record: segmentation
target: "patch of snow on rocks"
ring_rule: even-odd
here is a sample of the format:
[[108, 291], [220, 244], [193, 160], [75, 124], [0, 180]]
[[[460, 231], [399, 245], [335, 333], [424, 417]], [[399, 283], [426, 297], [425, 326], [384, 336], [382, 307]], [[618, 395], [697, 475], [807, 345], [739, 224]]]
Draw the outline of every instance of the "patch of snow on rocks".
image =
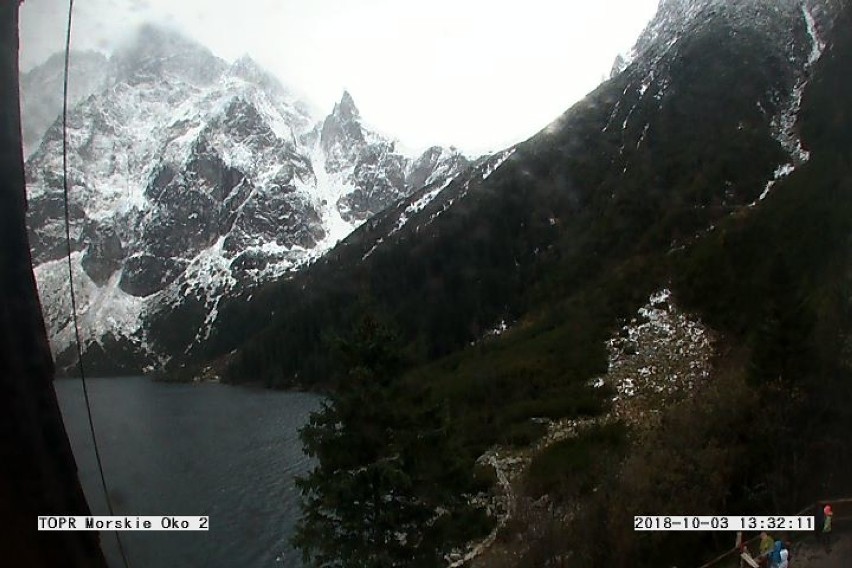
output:
[[628, 321], [607, 343], [609, 354], [608, 372], [605, 376], [594, 379], [590, 386], [610, 385], [615, 392], [613, 399], [613, 414], [632, 425], [642, 425], [651, 421], [668, 405], [682, 399], [709, 379], [713, 352], [713, 334], [698, 318], [681, 312], [673, 300], [671, 290], [663, 289], [651, 295], [647, 303], [638, 310], [637, 316]]
[[[82, 267], [83, 252], [73, 252], [71, 260], [81, 339], [84, 343], [99, 341], [107, 335], [122, 336], [136, 336], [141, 342], [141, 317], [145, 303], [144, 299], [129, 295], [120, 289], [121, 272], [115, 273], [101, 288], [92, 280]], [[54, 302], [43, 304], [43, 310], [48, 329], [58, 330], [52, 338], [51, 347], [56, 355], [70, 348], [75, 340], [67, 257], [40, 264], [35, 270], [35, 274], [40, 296], [54, 298]]]
[[486, 165], [482, 174], [482, 180], [487, 179], [495, 171], [515, 152], [515, 148], [510, 148], [497, 155], [496, 159], [490, 160], [488, 164]]
[[347, 180], [347, 172], [330, 173], [326, 166], [326, 155], [318, 141], [314, 146], [311, 156], [311, 160], [317, 185], [312, 189], [312, 197], [317, 204], [317, 208], [321, 213], [322, 220], [327, 236], [313, 249], [318, 256], [330, 249], [352, 232], [360, 224], [347, 222], [342, 218], [338, 203], [340, 199], [354, 189]]

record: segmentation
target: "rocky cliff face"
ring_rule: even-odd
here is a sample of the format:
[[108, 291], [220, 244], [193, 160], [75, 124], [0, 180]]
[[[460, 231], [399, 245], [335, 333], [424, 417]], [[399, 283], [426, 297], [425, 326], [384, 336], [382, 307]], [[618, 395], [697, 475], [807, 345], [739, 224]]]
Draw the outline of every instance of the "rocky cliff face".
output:
[[[58, 119], [63, 107], [64, 53], [56, 53], [41, 65], [21, 75], [20, 80], [22, 114], [27, 118], [23, 123], [24, 154], [26, 159], [37, 148], [45, 131]], [[72, 52], [70, 64], [69, 91], [69, 104], [74, 105], [90, 95], [104, 88], [106, 84], [108, 71], [108, 60], [104, 55], [94, 52]]]
[[[322, 255], [366, 219], [420, 187], [414, 184], [436, 177], [454, 177], [467, 163], [459, 153], [446, 151], [443, 159], [416, 161], [395, 151], [394, 143], [364, 127], [351, 96], [347, 92], [328, 117], [318, 121], [307, 105], [246, 56], [229, 65], [203, 47], [164, 29], [145, 25], [136, 39], [111, 56], [102, 75], [88, 73], [89, 56], [73, 58], [72, 82], [77, 75], [91, 78], [79, 92], [93, 91], [73, 104], [68, 117], [70, 210], [73, 267], [85, 342], [100, 347], [122, 345], [126, 370], [162, 365], [176, 353], [186, 352], [203, 342], [216, 320], [219, 304], [248, 294], [252, 288], [300, 269]], [[27, 162], [30, 234], [39, 284], [54, 348], [62, 362], [72, 339], [65, 249], [61, 122], [55, 118]], [[52, 109], [53, 91], [44, 100], [30, 88], [24, 118], [37, 133], [42, 115]], [[32, 79], [56, 73], [56, 57], [28, 74]]]

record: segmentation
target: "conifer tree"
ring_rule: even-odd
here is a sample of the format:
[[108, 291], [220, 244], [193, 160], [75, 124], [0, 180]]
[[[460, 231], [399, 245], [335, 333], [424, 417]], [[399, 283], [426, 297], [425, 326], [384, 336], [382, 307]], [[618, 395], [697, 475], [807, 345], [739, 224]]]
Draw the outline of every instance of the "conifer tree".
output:
[[308, 565], [326, 567], [441, 566], [443, 555], [473, 537], [485, 526], [483, 513], [467, 504], [472, 485], [471, 478], [472, 461], [466, 459], [448, 425], [450, 421], [439, 405], [427, 404], [420, 406], [408, 402], [398, 380], [403, 361], [395, 334], [371, 317], [364, 317], [351, 339], [340, 344], [348, 375], [300, 433], [307, 453], [318, 461], [317, 468], [297, 482], [302, 494], [302, 517], [293, 540]]

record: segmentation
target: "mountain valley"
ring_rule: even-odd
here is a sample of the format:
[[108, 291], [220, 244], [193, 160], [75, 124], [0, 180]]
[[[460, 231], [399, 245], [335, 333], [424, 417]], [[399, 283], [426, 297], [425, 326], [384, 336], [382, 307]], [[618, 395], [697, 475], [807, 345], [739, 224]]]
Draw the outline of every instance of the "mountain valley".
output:
[[[611, 77], [530, 139], [478, 159], [438, 146], [411, 157], [365, 124], [349, 92], [323, 117], [247, 57], [228, 64], [193, 42], [157, 27], [144, 27], [136, 43], [104, 60], [79, 54], [79, 86], [69, 118], [72, 259], [88, 363], [100, 375], [142, 370], [177, 380], [204, 378], [326, 393], [328, 403], [301, 431], [306, 451], [319, 465], [301, 482], [303, 516], [294, 543], [314, 564], [421, 566], [661, 566], [708, 560], [731, 543], [711, 533], [636, 533], [630, 520], [637, 514], [788, 514], [820, 498], [848, 493], [851, 462], [844, 435], [852, 426], [852, 115], [852, 6], [847, 0], [664, 0], [630, 52], [617, 60]], [[60, 123], [44, 120], [55, 100], [30, 101], [30, 139], [47, 129], [27, 160], [30, 236], [46, 319], [60, 366], [74, 365], [64, 242]], [[22, 81], [40, 90], [56, 76], [52, 59]]]

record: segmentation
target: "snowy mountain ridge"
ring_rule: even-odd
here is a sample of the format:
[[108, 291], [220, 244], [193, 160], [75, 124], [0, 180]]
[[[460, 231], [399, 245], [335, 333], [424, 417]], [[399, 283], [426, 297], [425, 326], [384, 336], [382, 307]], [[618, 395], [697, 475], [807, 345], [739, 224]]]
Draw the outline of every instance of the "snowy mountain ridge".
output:
[[[280, 83], [246, 55], [229, 65], [201, 46], [167, 30], [144, 25], [136, 39], [111, 56], [104, 74], [84, 84], [92, 93], [83, 92], [69, 112], [68, 123], [72, 261], [84, 342], [105, 348], [117, 342], [135, 365], [155, 367], [168, 361], [164, 353], [189, 352], [208, 336], [221, 303], [313, 262], [371, 216], [426, 184], [458, 174], [468, 162], [457, 150], [431, 149], [418, 159], [397, 153], [394, 142], [365, 129], [349, 92], [322, 121]], [[27, 161], [30, 237], [45, 314], [56, 355], [68, 354], [72, 339], [63, 218], [61, 121], [55, 119]], [[32, 90], [25, 90], [26, 108], [51, 108]], [[72, 66], [72, 79], [91, 70], [75, 71]], [[27, 77], [46, 73], [36, 67]]]
[[[809, 158], [809, 152], [803, 147], [796, 127], [803, 93], [809, 79], [812, 66], [819, 60], [825, 48], [823, 38], [831, 28], [841, 2], [837, 0], [780, 0], [776, 2], [761, 2], [753, 0], [662, 0], [657, 13], [645, 29], [628, 55], [617, 57], [613, 65], [612, 77], [624, 73], [631, 78], [623, 94], [636, 93], [635, 102], [628, 110], [616, 105], [605, 131], [621, 122], [622, 133], [629, 130], [634, 112], [648, 95], [662, 108], [671, 82], [671, 64], [677, 60], [683, 39], [695, 36], [709, 28], [726, 29], [729, 41], [746, 36], [773, 46], [775, 52], [766, 54], [766, 61], [784, 62], [782, 88], [766, 93], [754, 103], [761, 113], [769, 118], [772, 135], [788, 155], [788, 159], [778, 165], [758, 200], [764, 199], [777, 181], [789, 175]], [[642, 128], [637, 147], [641, 144], [647, 133], [647, 125]], [[786, 39], [792, 35], [796, 40]]]

